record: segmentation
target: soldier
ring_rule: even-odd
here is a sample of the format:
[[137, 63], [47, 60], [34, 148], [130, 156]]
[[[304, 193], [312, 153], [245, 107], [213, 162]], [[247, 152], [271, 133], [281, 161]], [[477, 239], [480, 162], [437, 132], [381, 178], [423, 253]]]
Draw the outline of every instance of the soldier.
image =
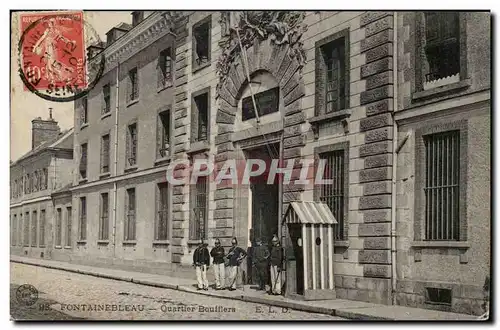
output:
[[215, 247], [211, 250], [210, 254], [213, 258], [213, 262], [214, 270], [216, 285], [216, 290], [225, 290], [225, 274], [224, 259], [225, 253], [224, 249], [221, 245], [220, 240], [217, 238], [215, 241]]
[[193, 265], [196, 269], [196, 276], [197, 278], [198, 290], [208, 290], [207, 270], [210, 264], [210, 258], [206, 243], [202, 240], [200, 244], [194, 252], [193, 255]]
[[271, 252], [270, 259], [271, 284], [272, 286], [271, 291], [268, 293], [275, 295], [281, 295], [281, 270], [283, 259], [283, 254], [282, 247], [280, 246], [278, 238], [273, 235]]
[[232, 291], [236, 290], [236, 282], [238, 273], [238, 269], [242, 261], [247, 255], [246, 251], [241, 248], [237, 246], [237, 240], [234, 236], [231, 243], [232, 245], [226, 257], [227, 261], [227, 266], [229, 270], [229, 285], [228, 290]]
[[269, 261], [270, 253], [268, 247], [262, 245], [262, 239], [256, 239], [256, 245], [257, 245], [253, 251], [252, 262], [256, 269], [257, 273], [257, 278], [259, 286], [259, 290], [268, 290], [268, 275], [267, 277]]

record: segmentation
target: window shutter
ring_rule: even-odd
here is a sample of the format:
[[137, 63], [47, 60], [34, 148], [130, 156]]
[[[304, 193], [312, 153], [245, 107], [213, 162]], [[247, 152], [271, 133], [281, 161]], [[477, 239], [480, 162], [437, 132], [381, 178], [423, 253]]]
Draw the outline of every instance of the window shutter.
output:
[[161, 115], [158, 115], [157, 118], [157, 127], [156, 140], [156, 144], [157, 158], [163, 157], [165, 155], [162, 153], [163, 143], [163, 128]]
[[130, 139], [130, 127], [128, 127], [126, 133], [126, 164], [130, 165], [130, 159], [131, 155], [130, 150], [131, 149], [130, 144], [131, 146]]

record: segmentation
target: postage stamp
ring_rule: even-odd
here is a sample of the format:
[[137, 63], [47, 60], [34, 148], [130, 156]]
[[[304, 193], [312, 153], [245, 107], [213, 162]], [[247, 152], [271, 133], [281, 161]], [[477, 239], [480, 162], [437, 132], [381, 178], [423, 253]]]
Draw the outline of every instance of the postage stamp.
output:
[[[65, 102], [74, 100], [85, 95], [102, 74], [101, 70], [89, 70], [86, 54], [87, 40], [99, 40], [99, 36], [89, 24], [84, 22], [83, 11], [75, 12], [25, 13], [20, 16], [20, 28], [22, 34], [19, 43], [19, 73], [26, 91], [30, 91], [47, 100], [59, 102]], [[102, 57], [102, 70], [105, 64]]]

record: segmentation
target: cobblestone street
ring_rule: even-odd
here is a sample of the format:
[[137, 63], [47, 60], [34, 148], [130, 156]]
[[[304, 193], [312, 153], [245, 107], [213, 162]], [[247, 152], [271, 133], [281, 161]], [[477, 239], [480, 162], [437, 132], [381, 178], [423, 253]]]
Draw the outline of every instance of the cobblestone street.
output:
[[[11, 315], [13, 319], [70, 319], [81, 318], [99, 320], [251, 320], [343, 320], [342, 318], [320, 314], [302, 312], [240, 301], [223, 299], [173, 290], [147, 286], [131, 283], [22, 264], [11, 263], [10, 275], [11, 281]], [[38, 299], [33, 306], [24, 306], [18, 303], [16, 297], [16, 288], [24, 284], [32, 284], [38, 291]]]

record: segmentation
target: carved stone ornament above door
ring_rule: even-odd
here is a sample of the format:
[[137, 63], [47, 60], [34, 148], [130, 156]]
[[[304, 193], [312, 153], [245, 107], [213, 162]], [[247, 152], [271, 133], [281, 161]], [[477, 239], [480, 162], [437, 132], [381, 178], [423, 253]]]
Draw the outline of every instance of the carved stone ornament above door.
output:
[[[222, 51], [216, 65], [216, 71], [219, 77], [216, 96], [218, 98], [232, 68], [240, 64], [244, 65], [245, 61], [235, 61], [242, 56], [237, 30], [241, 39], [241, 45], [247, 50], [249, 70], [251, 74], [258, 69], [270, 69], [269, 63], [271, 59], [270, 54], [276, 46], [281, 49], [286, 48], [286, 55], [290, 61], [298, 64], [299, 71], [306, 62], [306, 55], [301, 38], [303, 33], [307, 30], [307, 26], [303, 24], [305, 13], [297, 11], [244, 11], [228, 12], [221, 12], [220, 24], [222, 38], [220, 44]], [[246, 74], [242, 78], [241, 85], [246, 79]], [[269, 54], [260, 54], [267, 51]], [[259, 47], [262, 42], [263, 47]]]

